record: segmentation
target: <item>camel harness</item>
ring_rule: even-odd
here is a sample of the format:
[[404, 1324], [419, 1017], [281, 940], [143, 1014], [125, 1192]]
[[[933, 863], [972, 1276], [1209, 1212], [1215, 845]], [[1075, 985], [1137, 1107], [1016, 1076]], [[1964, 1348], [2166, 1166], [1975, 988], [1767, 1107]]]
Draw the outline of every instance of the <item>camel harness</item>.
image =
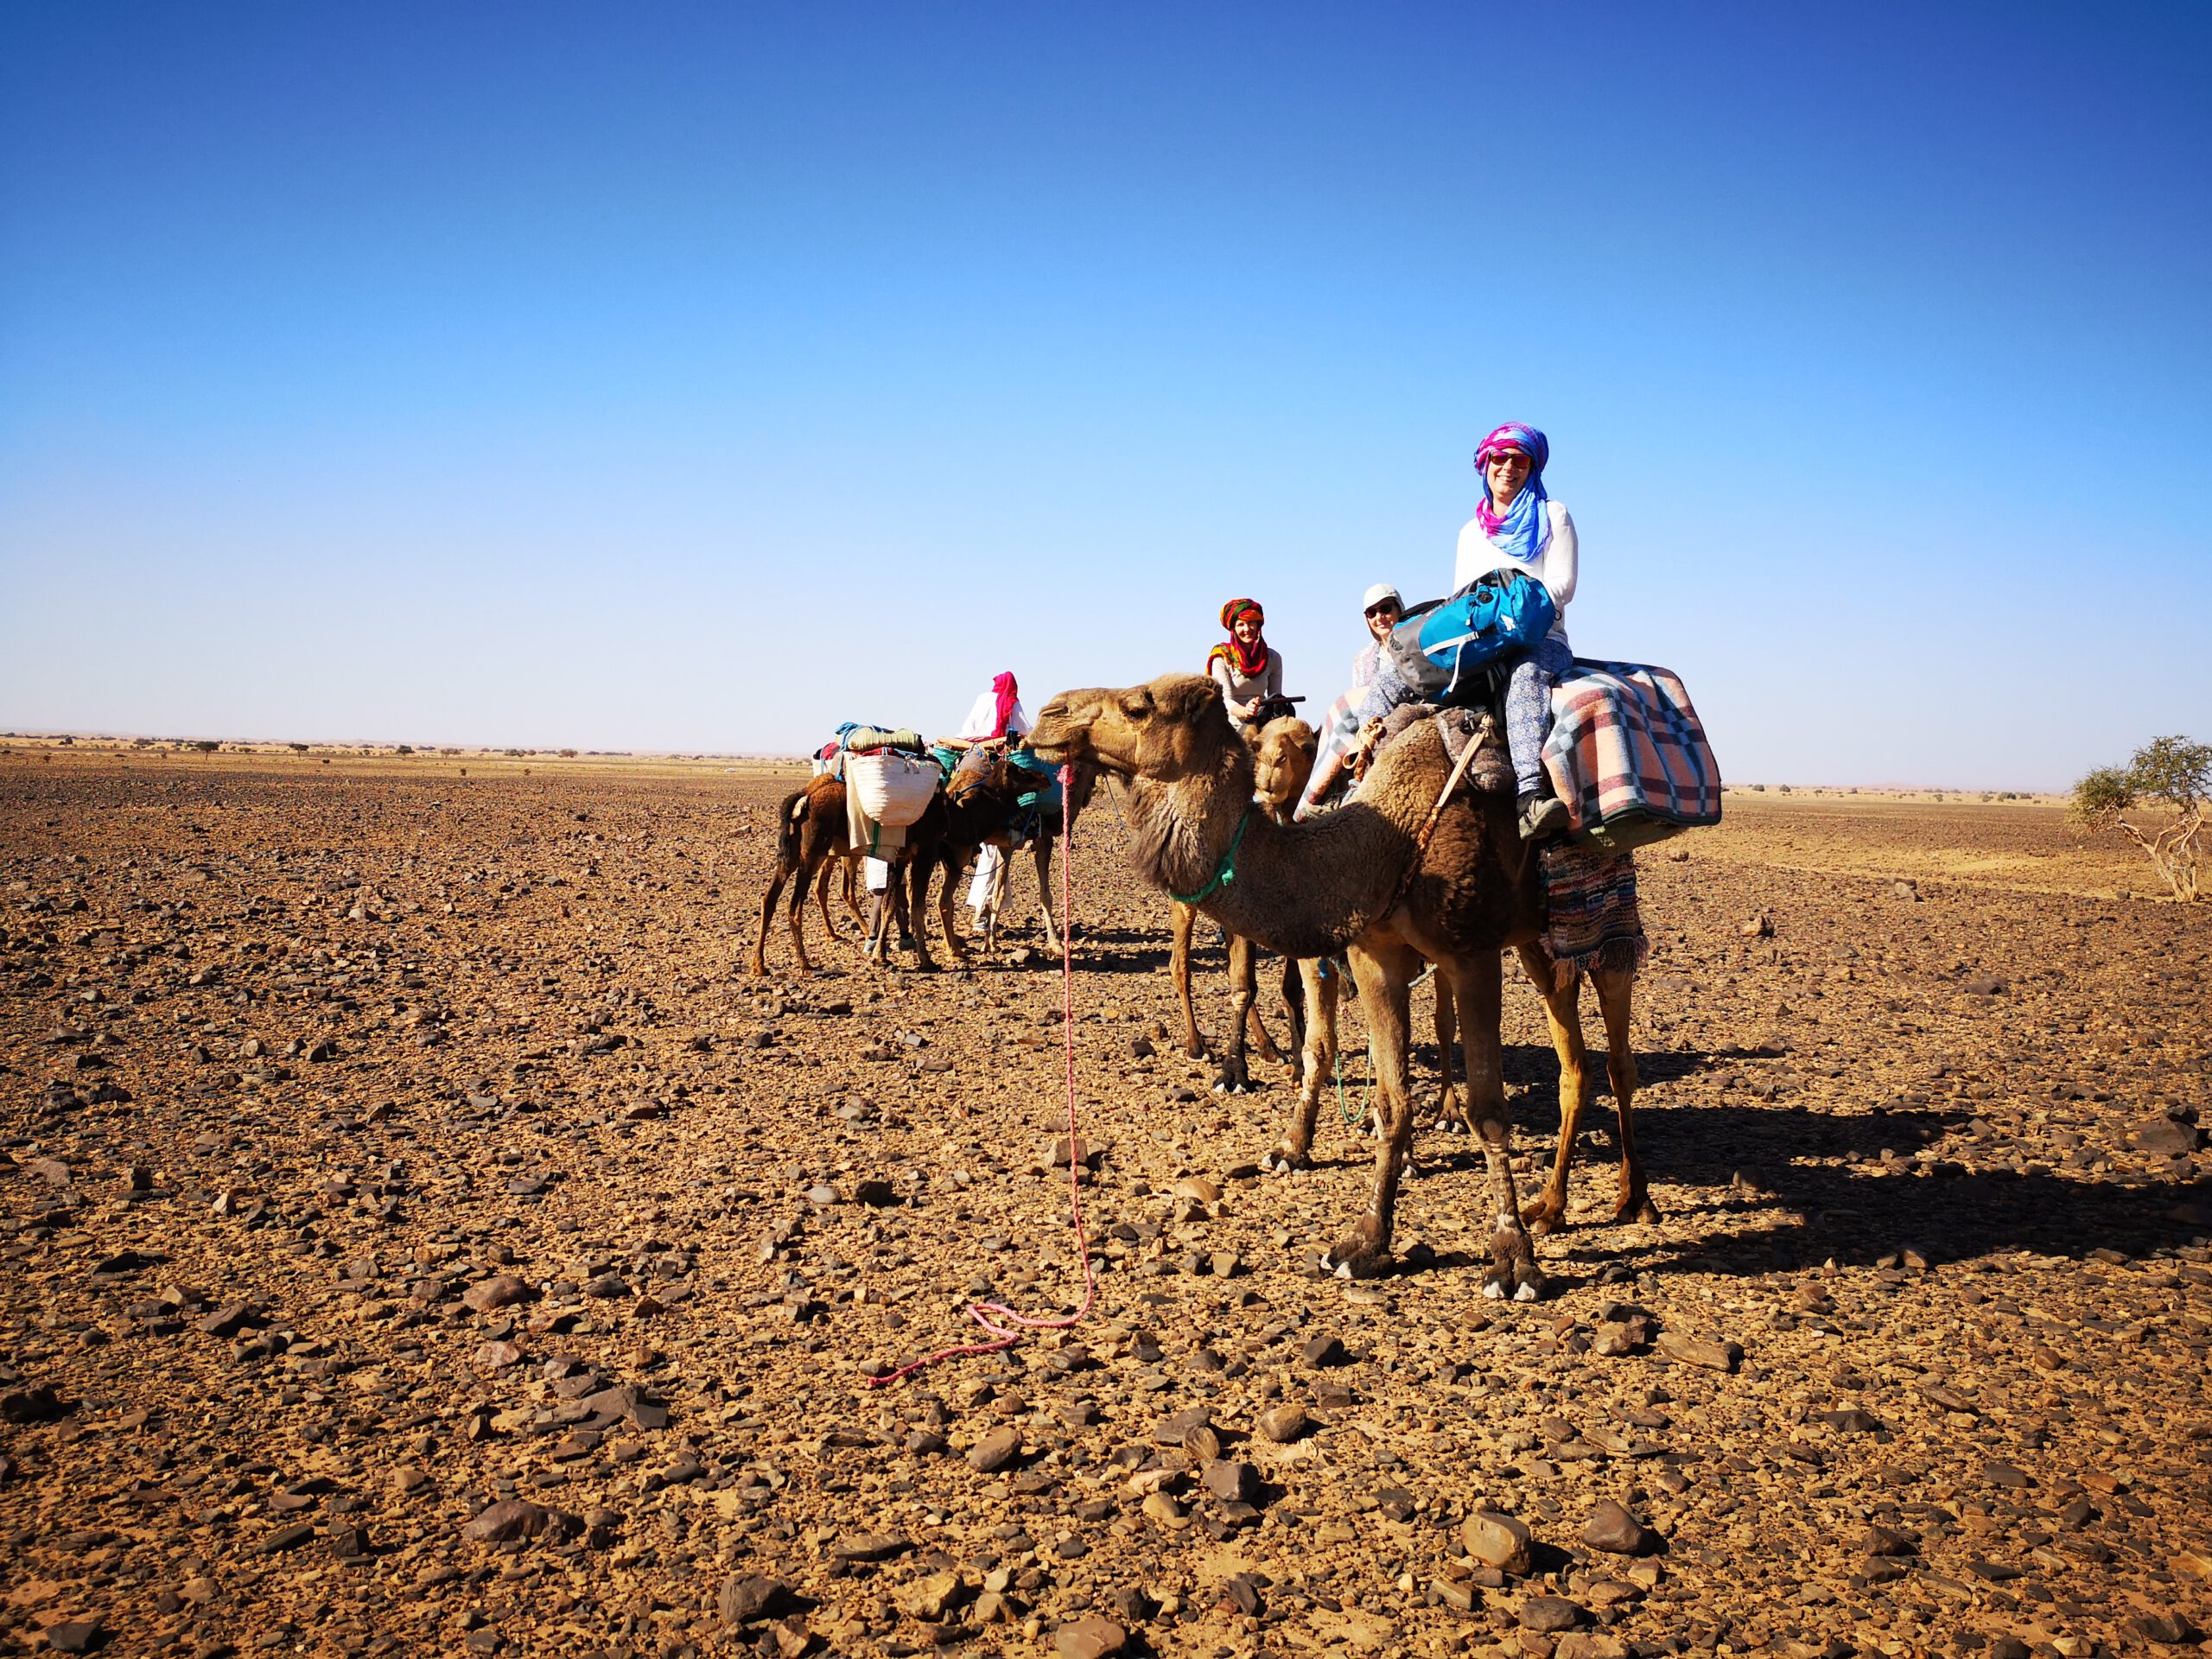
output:
[[1170, 893], [1176, 902], [1194, 906], [1211, 898], [1223, 887], [1233, 882], [1236, 875], [1236, 857], [1251, 818], [1253, 808], [1248, 805], [1230, 844], [1208, 881], [1194, 893], [1187, 895]]

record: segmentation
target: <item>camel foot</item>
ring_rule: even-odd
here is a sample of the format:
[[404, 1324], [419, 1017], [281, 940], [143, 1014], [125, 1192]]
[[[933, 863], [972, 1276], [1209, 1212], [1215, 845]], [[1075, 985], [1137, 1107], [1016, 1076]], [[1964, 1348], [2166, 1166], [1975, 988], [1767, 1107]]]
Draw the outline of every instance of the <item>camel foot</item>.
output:
[[1530, 1262], [1511, 1267], [1494, 1266], [1486, 1275], [1482, 1288], [1482, 1294], [1488, 1300], [1532, 1303], [1541, 1300], [1545, 1286], [1544, 1278]]
[[1184, 1044], [1182, 1051], [1187, 1058], [1198, 1060], [1206, 1058], [1206, 1049], [1202, 1040], [1194, 1040]]
[[1522, 1223], [1532, 1236], [1545, 1236], [1562, 1230], [1566, 1224], [1563, 1203], [1546, 1197], [1523, 1207], [1520, 1213]]
[[1250, 1091], [1249, 1080], [1243, 1068], [1232, 1063], [1224, 1065], [1217, 1075], [1212, 1085], [1213, 1093], [1244, 1094]]
[[1272, 1173], [1285, 1173], [1309, 1169], [1311, 1163], [1309, 1154], [1284, 1142], [1263, 1155], [1260, 1161], [1262, 1169]]
[[1632, 1220], [1639, 1224], [1657, 1224], [1662, 1219], [1662, 1214], [1648, 1196], [1640, 1194], [1624, 1197], [1617, 1208], [1614, 1218], [1618, 1224]]
[[1382, 1224], [1372, 1214], [1363, 1217], [1320, 1259], [1324, 1271], [1341, 1279], [1367, 1279], [1386, 1275], [1394, 1265]]

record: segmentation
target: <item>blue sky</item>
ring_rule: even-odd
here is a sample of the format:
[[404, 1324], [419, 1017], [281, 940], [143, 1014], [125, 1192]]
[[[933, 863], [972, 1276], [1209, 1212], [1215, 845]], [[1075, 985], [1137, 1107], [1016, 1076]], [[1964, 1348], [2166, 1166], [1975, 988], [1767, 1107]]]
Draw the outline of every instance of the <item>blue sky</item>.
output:
[[1438, 594], [1478, 493], [1472, 445], [1505, 418], [1541, 425], [1585, 550], [1575, 646], [1681, 671], [1734, 780], [2052, 787], [2163, 731], [2212, 732], [2212, 11], [2195, 6], [928, 7], [123, 5], [91, 3], [0, 10], [0, 723], [17, 729], [794, 752], [849, 717], [950, 729], [995, 670], [1014, 668], [1028, 696], [1200, 664], [1227, 596], [1260, 596], [1296, 690], [1321, 705], [1342, 689], [1369, 582]]

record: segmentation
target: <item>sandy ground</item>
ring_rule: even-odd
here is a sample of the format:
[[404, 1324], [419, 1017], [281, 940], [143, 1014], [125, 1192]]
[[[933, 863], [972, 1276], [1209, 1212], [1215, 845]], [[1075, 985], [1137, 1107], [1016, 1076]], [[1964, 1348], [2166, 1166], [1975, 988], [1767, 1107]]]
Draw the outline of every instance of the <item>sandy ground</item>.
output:
[[[28, 1650], [556, 1653], [1153, 1651], [1166, 1654], [2137, 1653], [2195, 1641], [2212, 1617], [2206, 1356], [2212, 1351], [2212, 1204], [2196, 1115], [2209, 1107], [2208, 917], [2158, 900], [2129, 849], [2075, 841], [2052, 804], [1732, 791], [1726, 824], [1642, 855], [1652, 962], [1638, 991], [1639, 1133], [1663, 1220], [1616, 1226], [1605, 1114], [1586, 1137], [1573, 1228], [1540, 1243], [1554, 1298], [1509, 1307], [1480, 1298], [1481, 1173], [1460, 1141], [1427, 1134], [1402, 1215], [1402, 1274], [1357, 1287], [1314, 1275], [1311, 1257], [1364, 1202], [1369, 1151], [1328, 1103], [1313, 1172], [1256, 1173], [1292, 1098], [1287, 1067], [1259, 1062], [1260, 1091], [1227, 1098], [1166, 1042], [1166, 905], [1126, 875], [1110, 811], [1086, 819], [1076, 853], [1075, 1052], [1097, 1304], [1071, 1331], [871, 1390], [863, 1372], [973, 1332], [962, 1311], [986, 1292], [1043, 1315], [1082, 1295], [1065, 1173], [1042, 1167], [1065, 1112], [1061, 976], [1027, 928], [974, 972], [880, 973], [813, 931], [829, 972], [797, 981], [779, 929], [766, 982], [743, 977], [779, 798], [800, 770], [713, 761], [115, 751], [11, 743], [0, 757], [0, 1637]], [[1509, 983], [1508, 1065], [1522, 1152], [1540, 1167], [1557, 1125], [1556, 1074], [1532, 992]], [[1205, 950], [1207, 1022], [1220, 1028], [1219, 951]], [[1363, 1096], [1355, 1013], [1344, 1108]]]

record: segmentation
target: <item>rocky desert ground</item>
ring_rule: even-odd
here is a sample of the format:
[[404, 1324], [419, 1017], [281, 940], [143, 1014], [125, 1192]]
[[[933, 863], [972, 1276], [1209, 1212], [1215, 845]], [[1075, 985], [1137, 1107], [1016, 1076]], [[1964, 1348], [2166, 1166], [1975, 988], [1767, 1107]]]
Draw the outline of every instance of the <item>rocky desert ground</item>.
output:
[[[2212, 1618], [2212, 1201], [2198, 1116], [2212, 1102], [2209, 918], [2159, 899], [2128, 849], [2075, 842], [2050, 804], [1732, 792], [1728, 823], [1642, 855], [1652, 962], [1638, 991], [1639, 1131], [1663, 1220], [1615, 1226], [1605, 1103], [1586, 1141], [1573, 1228], [1540, 1243], [1555, 1295], [1525, 1307], [1479, 1296], [1480, 1176], [1462, 1141], [1425, 1134], [1391, 1279], [1355, 1286], [1315, 1274], [1313, 1255], [1363, 1204], [1370, 1155], [1331, 1097], [1316, 1170], [1256, 1172], [1291, 1097], [1287, 1067], [1260, 1062], [1257, 1093], [1222, 1097], [1170, 1043], [1165, 902], [1127, 876], [1110, 809], [1085, 818], [1075, 849], [1075, 1065], [1096, 1305], [1078, 1325], [874, 1389], [869, 1373], [969, 1334], [974, 1299], [1062, 1314], [1082, 1295], [1066, 1172], [1061, 974], [1027, 926], [973, 971], [881, 972], [818, 934], [825, 973], [743, 975], [786, 768], [474, 757], [162, 753], [14, 743], [0, 760], [0, 1636], [24, 1652], [571, 1655], [1028, 1653], [1202, 1655], [2136, 1654], [2197, 1645]], [[1521, 1153], [1541, 1167], [1557, 1126], [1554, 1067], [1532, 992], [1510, 982], [1507, 1043]], [[1220, 952], [1207, 950], [1205, 1020], [1221, 1029]], [[1365, 1086], [1353, 1012], [1344, 1110]]]

